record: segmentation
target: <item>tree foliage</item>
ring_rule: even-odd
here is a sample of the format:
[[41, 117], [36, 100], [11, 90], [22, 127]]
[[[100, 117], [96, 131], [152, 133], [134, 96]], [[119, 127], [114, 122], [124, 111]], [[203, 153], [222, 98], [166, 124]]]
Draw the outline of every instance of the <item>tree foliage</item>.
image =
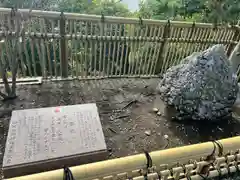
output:
[[222, 23], [229, 23], [236, 24], [240, 17], [240, 0], [146, 0], [140, 2], [140, 8], [139, 12], [142, 17], [157, 19], [161, 19], [184, 20], [193, 20], [199, 22]]

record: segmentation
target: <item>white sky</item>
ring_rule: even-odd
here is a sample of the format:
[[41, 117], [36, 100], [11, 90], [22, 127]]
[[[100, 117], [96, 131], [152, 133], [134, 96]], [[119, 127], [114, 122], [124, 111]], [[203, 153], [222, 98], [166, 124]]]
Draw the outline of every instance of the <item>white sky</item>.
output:
[[138, 10], [139, 7], [138, 6], [139, 0], [122, 0], [122, 2], [128, 5], [128, 7], [131, 11], [135, 11]]

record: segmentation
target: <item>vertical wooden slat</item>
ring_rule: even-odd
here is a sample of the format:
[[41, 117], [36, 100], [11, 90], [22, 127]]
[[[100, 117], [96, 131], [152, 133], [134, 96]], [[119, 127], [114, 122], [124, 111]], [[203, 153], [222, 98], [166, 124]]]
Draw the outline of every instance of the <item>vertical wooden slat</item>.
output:
[[[226, 37], [225, 35], [223, 39], [226, 41], [231, 41], [234, 36], [234, 32], [233, 29], [226, 29], [228, 28], [225, 29]], [[231, 42], [230, 42], [226, 44], [226, 53], [228, 56], [229, 51], [228, 53], [229, 49], [230, 45], [231, 47]]]
[[[222, 40], [227, 41], [227, 40], [231, 41], [232, 38], [234, 34], [233, 34], [231, 29], [224, 28], [223, 31]], [[231, 43], [227, 43], [226, 45], [225, 43], [225, 49], [227, 56], [228, 54], [227, 55], [229, 47], [231, 44]]]
[[[50, 75], [51, 79], [53, 75], [52, 70], [52, 64], [50, 56], [49, 41], [47, 38], [43, 40], [44, 44], [46, 47], [46, 49], [44, 48], [46, 50], [45, 54], [46, 52], [46, 56], [45, 57], [47, 58], [48, 66], [47, 65], [46, 70], [47, 68]], [[47, 28], [47, 24], [45, 23], [47, 23], [45, 19], [43, 19], [43, 23], [42, 24], [45, 36], [46, 36], [48, 31]]]
[[[114, 60], [110, 59], [111, 56], [112, 58], [112, 52], [111, 54], [112, 46], [112, 41], [108, 41], [108, 54], [107, 69], [107, 76], [109, 76], [111, 71], [110, 66], [111, 63], [109, 62]], [[112, 37], [113, 26], [114, 25], [110, 24], [110, 37]]]
[[[197, 41], [200, 41], [203, 37], [203, 36], [206, 32], [205, 33], [205, 28], [198, 28], [199, 32], [198, 30], [198, 33], [196, 37]], [[199, 43], [195, 43], [193, 47], [193, 51], [191, 52], [198, 52], [199, 50]]]
[[[207, 47], [207, 48], [213, 44], [207, 43], [205, 43], [201, 41], [199, 44], [197, 51], [198, 52], [200, 52]], [[200, 39], [198, 40], [202, 40], [206, 38], [208, 33], [207, 33], [209, 29], [204, 28], [202, 32], [204, 32], [200, 35]], [[218, 32], [218, 31], [219, 30], [215, 31], [213, 40], [216, 40], [215, 36], [216, 37], [217, 36]]]
[[[54, 36], [52, 39], [53, 56], [54, 60], [53, 58], [54, 64], [53, 62], [54, 68], [54, 74], [56, 78], [58, 77], [57, 64], [56, 49], [56, 42]], [[52, 33], [55, 33], [55, 29], [54, 31], [55, 28], [55, 24], [54, 21], [51, 21], [52, 31]], [[57, 22], [59, 22], [58, 20]]]
[[[102, 72], [104, 77], [106, 74], [106, 69], [105, 71], [106, 65], [106, 40], [105, 39], [102, 41], [104, 41], [103, 45], [104, 43], [103, 54], [103, 71]], [[103, 36], [106, 36], [107, 35], [108, 27], [107, 29], [107, 25], [105, 22], [104, 25]]]
[[[132, 41], [131, 44], [131, 62], [132, 60], [130, 68], [129, 75], [133, 75], [134, 74], [134, 70], [137, 70], [138, 69], [137, 64], [138, 64], [138, 60], [137, 56], [138, 50], [136, 41]], [[130, 26], [132, 31], [132, 28], [134, 33], [134, 27], [136, 26], [132, 25]]]
[[[142, 52], [141, 46], [142, 48], [143, 43], [141, 39], [141, 36], [142, 37], [144, 36], [144, 32], [142, 28], [142, 25], [139, 25], [139, 30], [138, 32], [140, 33], [140, 37], [139, 37], [140, 39], [138, 39], [138, 47], [137, 54], [138, 52], [137, 56], [137, 60], [136, 65], [137, 63], [137, 69], [136, 67], [137, 72], [134, 74], [137, 74], [139, 77], [142, 72], [142, 68], [141, 63], [142, 65], [142, 60], [141, 56]], [[129, 69], [129, 73], [130, 72], [130, 68], [134, 68], [132, 66], [134, 65], [131, 65]], [[136, 55], [136, 52], [135, 53]]]
[[[182, 44], [180, 45], [184, 46], [184, 44], [180, 42], [172, 42], [168, 44], [172, 44], [170, 46], [170, 50], [168, 47], [168, 51], [166, 57], [168, 59], [166, 59], [164, 64], [163, 65], [164, 72], [166, 72], [166, 70], [172, 66], [173, 59], [176, 58], [177, 58], [176, 53], [181, 53], [177, 51], [180, 49], [177, 48], [178, 44]], [[182, 30], [179, 28], [174, 27], [176, 28], [172, 28], [172, 36], [169, 38], [176, 38], [179, 31], [180, 34], [179, 30]], [[175, 50], [176, 49], [178, 50]]]
[[74, 35], [75, 37], [73, 41], [74, 45], [73, 48], [74, 46], [74, 53], [75, 67], [75, 75], [78, 79], [79, 75], [79, 61], [77, 51], [77, 41], [78, 43], [77, 36], [77, 21], [74, 21]]
[[102, 73], [102, 69], [103, 57], [102, 59], [103, 55], [102, 57], [103, 45], [102, 38], [104, 34], [104, 27], [105, 25], [103, 17], [102, 20], [99, 25], [100, 27], [100, 38], [101, 36], [100, 45], [100, 51], [99, 66], [99, 74], [101, 77]]
[[[176, 53], [174, 49], [173, 51], [175, 42], [173, 42], [170, 40], [176, 36], [176, 27], [173, 26], [170, 30], [169, 39], [168, 48], [166, 48], [163, 50], [167, 52], [163, 53], [165, 54], [164, 61], [162, 65], [162, 69], [165, 74], [166, 69], [168, 69], [169, 64], [171, 60], [172, 55]], [[182, 28], [181, 29], [182, 31]]]
[[[113, 52], [112, 57], [113, 57], [112, 61], [111, 72], [111, 76], [114, 75], [114, 66], [116, 63], [115, 64], [116, 60], [116, 57], [115, 59], [116, 55], [116, 50], [117, 42], [115, 38], [113, 46]], [[113, 24], [115, 25], [114, 32], [114, 36], [116, 39], [117, 35], [117, 24]]]
[[[75, 67], [74, 62], [74, 53], [73, 55], [74, 49], [74, 40], [75, 39], [71, 38], [70, 42], [71, 46], [69, 47], [67, 47], [67, 49], [69, 53], [68, 53], [70, 58], [70, 62], [68, 62], [72, 64], [71, 65], [70, 73], [73, 79], [74, 75], [74, 70], [73, 72], [74, 68], [74, 65]], [[70, 37], [74, 37], [73, 36], [74, 21], [73, 20], [69, 20], [69, 34], [72, 36]]]
[[[238, 27], [234, 27], [233, 32], [234, 30], [234, 34], [232, 38], [228, 40], [234, 41], [237, 41], [237, 43], [240, 39], [240, 29]], [[227, 55], [230, 56], [230, 55], [233, 50], [235, 46], [233, 43], [230, 43], [230, 44], [227, 50]]]
[[[126, 41], [123, 41], [122, 44], [121, 52], [120, 65], [120, 77], [122, 75], [123, 65], [124, 62], [123, 61], [124, 52], [125, 46]], [[124, 36], [125, 38], [125, 24], [123, 24], [120, 29], [122, 29], [122, 31], [124, 31], [123, 37]]]
[[34, 43], [35, 45], [33, 38], [31, 38], [30, 40], [29, 38], [31, 49], [31, 55], [32, 59], [31, 57], [33, 65], [31, 66], [33, 66], [34, 76], [37, 76], [36, 62], [35, 58], [35, 54]]
[[68, 65], [67, 54], [66, 49], [67, 49], [65, 37], [66, 21], [64, 15], [64, 14], [62, 11], [60, 18], [60, 34], [61, 38], [60, 43], [60, 50], [61, 54], [60, 52], [61, 66], [61, 73], [62, 77], [67, 77], [68, 75]]
[[[176, 59], [176, 62], [175, 60], [174, 65], [179, 64], [177, 63], [181, 62], [182, 59], [184, 59], [192, 53], [191, 50], [192, 45], [193, 47], [193, 43], [191, 42], [187, 42], [184, 47], [185, 47]], [[195, 23], [193, 23], [192, 27], [187, 28], [187, 33], [186, 37], [183, 37], [189, 40], [190, 41], [192, 39], [193, 35], [196, 30], [195, 25]]]
[[[178, 50], [175, 52], [176, 54], [172, 62], [171, 63], [172, 66], [179, 64], [177, 63], [181, 61], [182, 56], [184, 56], [184, 54], [188, 49], [185, 48], [186, 44], [187, 43], [179, 42], [181, 38], [185, 38], [183, 37], [182, 36], [182, 32], [183, 28], [178, 28], [176, 34], [177, 41], [178, 41], [176, 49]], [[177, 51], [180, 49], [182, 51]]]
[[[98, 40], [95, 40], [94, 43], [94, 48], [93, 46], [94, 50], [94, 77], [97, 77], [97, 73], [96, 75], [97, 69], [97, 57], [98, 53], [97, 55], [98, 43], [99, 45]], [[95, 35], [95, 31], [97, 28], [97, 24], [94, 24], [92, 35]]]
[[47, 50], [47, 54], [48, 64], [48, 68], [50, 75], [51, 79], [53, 77], [52, 68], [52, 63], [50, 55], [49, 42], [49, 41], [47, 38], [45, 41], [45, 45]]
[[162, 32], [163, 33], [161, 25], [160, 27], [159, 25], [158, 30], [156, 38], [155, 36], [157, 45], [155, 46], [154, 55], [153, 59], [154, 61], [152, 65], [153, 66], [152, 69], [151, 74], [154, 75], [156, 71], [156, 66], [160, 52], [159, 50], [161, 49], [157, 48], [160, 46], [157, 46], [161, 44], [161, 42], [159, 42], [159, 40], [161, 36]]
[[[145, 58], [145, 62], [146, 66], [145, 64], [146, 69], [145, 73], [146, 73], [145, 75], [149, 76], [149, 70], [152, 59], [152, 51], [154, 48], [153, 44], [155, 43], [153, 42], [149, 42], [150, 48], [147, 49], [147, 52]], [[151, 38], [154, 32], [153, 30], [154, 30], [153, 26], [151, 26], [150, 31], [150, 36]]]
[[[127, 68], [127, 64], [129, 64], [129, 58], [128, 53], [129, 55], [129, 49], [131, 42], [132, 41], [128, 41], [127, 43], [126, 41], [126, 52], [124, 60], [123, 75], [126, 75]], [[128, 36], [130, 39], [131, 35], [134, 39], [135, 37], [135, 27], [134, 25], [128, 24], [130, 30], [129, 31], [131, 32], [128, 32]], [[132, 27], [132, 25], [133, 26], [133, 30]]]
[[[119, 67], [119, 62], [120, 64], [119, 60], [120, 48], [120, 41], [121, 40], [117, 41], [117, 52], [116, 50], [117, 54], [117, 57], [115, 65], [116, 66], [115, 71], [115, 75], [119, 74], [118, 73], [118, 70], [120, 70]], [[118, 33], [117, 37], [122, 36], [120, 35], [121, 31], [120, 33], [121, 29], [122, 28], [118, 29], [120, 24], [117, 24], [117, 32], [119, 29], [119, 35]]]
[[22, 47], [21, 43], [18, 42], [20, 41], [17, 41], [16, 46], [18, 46], [18, 50], [20, 58], [20, 62], [22, 71], [24, 77], [26, 77], [26, 69], [23, 59], [22, 51]]
[[[44, 39], [42, 37], [40, 40], [40, 46], [42, 55], [41, 58], [42, 56], [41, 61], [43, 73], [42, 71], [43, 74], [44, 79], [45, 78], [47, 77], [46, 66], [46, 49], [45, 49], [46, 47], [44, 43]], [[40, 32], [43, 36], [44, 28], [44, 24], [45, 24], [43, 19], [41, 19], [40, 21], [41, 29], [40, 27]]]
[[53, 50], [54, 64], [54, 70], [55, 76], [57, 79], [58, 75], [58, 66], [57, 59], [56, 46], [56, 42], [53, 38], [52, 47], [53, 45]]
[[[141, 53], [140, 51], [141, 56], [140, 54], [140, 66], [139, 67], [144, 71], [138, 75], [140, 75], [144, 74], [145, 70], [145, 66], [144, 68], [146, 55], [145, 56], [144, 58], [143, 55], [144, 57], [144, 53], [146, 53], [144, 48]], [[149, 26], [147, 25], [146, 24], [145, 34], [144, 32], [144, 37], [147, 37], [148, 31]], [[145, 46], [146, 48], [145, 42], [143, 46]]]
[[30, 62], [29, 54], [27, 50], [27, 47], [26, 40], [24, 37], [23, 42], [23, 46], [26, 59], [27, 62], [29, 75], [32, 77], [32, 66]]
[[158, 46], [157, 39], [156, 40], [157, 34], [158, 26], [155, 25], [154, 28], [153, 36], [154, 40], [153, 44], [154, 43], [153, 53], [151, 57], [150, 65], [148, 75], [152, 75], [153, 67], [155, 61], [153, 60], [155, 60], [156, 52], [156, 47]]
[[[85, 74], [84, 72], [85, 78], [87, 77], [89, 73], [89, 68], [88, 70], [89, 66], [89, 58], [88, 58], [90, 55], [89, 50], [88, 46], [89, 48], [89, 41], [86, 39], [84, 43], [85, 47], [84, 45], [84, 64]], [[88, 23], [86, 20], [85, 24], [86, 28], [85, 29], [85, 35], [88, 35]]]
[[156, 64], [156, 69], [157, 67], [155, 74], [159, 74], [159, 73], [163, 74], [163, 68], [160, 69], [161, 62], [163, 62], [162, 64], [164, 64], [164, 60], [165, 60], [164, 55], [164, 49], [166, 45], [168, 37], [169, 37], [170, 31], [171, 30], [170, 27], [170, 21], [168, 21], [164, 28], [163, 34], [162, 38], [164, 39], [160, 47], [159, 54], [160, 57]]
[[[141, 39], [140, 41], [140, 45], [141, 51], [139, 53], [139, 59], [140, 61], [138, 74], [139, 76], [143, 74], [144, 72], [144, 59], [143, 61], [144, 50], [142, 49], [142, 45], [144, 48], [145, 44]], [[144, 33], [143, 29], [141, 29], [141, 37], [144, 36], [142, 37], [146, 37], [148, 29], [148, 27], [147, 25]], [[132, 69], [134, 67], [134, 63], [133, 65]]]
[[[95, 55], [93, 51], [94, 49], [93, 44], [93, 40], [91, 39], [90, 42], [90, 76], [94, 75], [93, 74], [92, 70], [94, 69], [93, 66], [93, 56]], [[94, 23], [90, 22], [90, 34], [92, 38], [93, 35], [93, 24]]]
[[41, 40], [36, 39], [35, 42], [37, 50], [39, 61], [39, 62], [41, 69], [42, 76], [44, 76], [43, 71], [44, 73], [44, 68], [42, 64], [42, 60], [41, 62], [42, 56], [40, 46], [39, 44], [41, 43], [39, 41]]
[[[199, 40], [199, 35], [200, 37], [202, 33], [201, 28], [195, 28], [197, 27], [193, 28], [196, 30], [192, 32], [194, 32], [194, 33], [192, 37], [194, 37], [191, 39], [195, 40]], [[189, 52], [193, 53], [194, 51], [195, 53], [198, 45], [198, 43], [192, 43], [192, 45], [190, 47]]]
[[[81, 77], [82, 79], [84, 76], [84, 72], [85, 74], [84, 69], [84, 53], [83, 49], [84, 49], [83, 45], [84, 45], [82, 38], [79, 43], [79, 51], [78, 55], [79, 61], [79, 69]], [[84, 27], [83, 28], [83, 23], [82, 21], [78, 22], [81, 24], [79, 24], [80, 34], [81, 38], [83, 34], [83, 31], [82, 31]]]

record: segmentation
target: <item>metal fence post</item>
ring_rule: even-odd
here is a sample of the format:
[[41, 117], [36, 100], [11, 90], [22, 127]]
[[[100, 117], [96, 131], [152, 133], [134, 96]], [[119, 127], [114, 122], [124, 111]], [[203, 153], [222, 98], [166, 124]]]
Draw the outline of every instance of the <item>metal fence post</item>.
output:
[[60, 54], [61, 62], [61, 76], [65, 78], [68, 77], [68, 62], [67, 53], [66, 48], [67, 50], [65, 35], [65, 25], [66, 27], [64, 14], [65, 13], [61, 12], [60, 19], [60, 37], [61, 35], [60, 44], [60, 48], [61, 56]]

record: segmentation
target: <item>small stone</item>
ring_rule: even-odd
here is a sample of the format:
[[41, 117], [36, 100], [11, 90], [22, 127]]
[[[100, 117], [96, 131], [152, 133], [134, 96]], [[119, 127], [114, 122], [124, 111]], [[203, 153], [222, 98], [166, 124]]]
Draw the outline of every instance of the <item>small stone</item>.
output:
[[153, 108], [153, 112], [157, 113], [159, 111], [158, 108]]
[[168, 135], [164, 135], [164, 138], [167, 139], [170, 137]]
[[161, 116], [162, 115], [160, 111], [158, 111], [157, 114], [159, 116]]
[[152, 131], [149, 130], [145, 131], [145, 134], [148, 136], [152, 135], [151, 134], [151, 132]]

